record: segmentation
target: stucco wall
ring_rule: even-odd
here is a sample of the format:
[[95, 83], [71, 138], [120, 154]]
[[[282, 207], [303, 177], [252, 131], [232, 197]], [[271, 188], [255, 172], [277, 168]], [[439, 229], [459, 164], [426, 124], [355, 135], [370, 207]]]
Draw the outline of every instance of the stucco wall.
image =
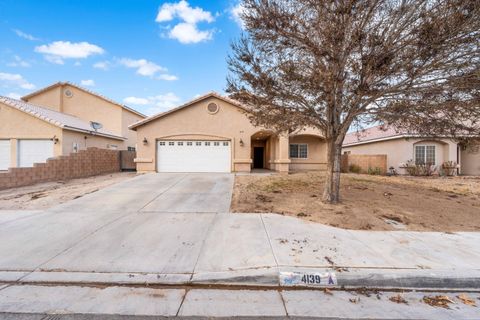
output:
[[376, 142], [342, 148], [342, 153], [347, 152], [354, 154], [376, 155], [383, 154], [387, 154], [387, 168], [393, 167], [400, 173], [406, 173], [400, 167], [401, 164], [414, 159], [414, 146], [419, 144], [432, 145], [436, 145], [436, 165], [439, 166], [445, 161], [453, 161], [457, 162], [457, 143], [448, 139], [431, 140], [418, 138], [398, 138], [398, 139]]
[[[207, 139], [212, 136], [230, 140], [232, 147], [232, 171], [249, 171], [251, 160], [250, 156], [251, 142], [251, 136], [256, 132], [261, 130], [261, 128], [257, 128], [252, 125], [244, 113], [240, 109], [217, 98], [213, 97], [209, 97], [190, 106], [172, 113], [167, 116], [157, 119], [137, 128], [138, 143], [137, 146], [137, 171], [156, 171], [156, 140], [162, 138], [173, 136], [178, 139], [182, 136], [189, 140], [193, 136], [199, 138], [203, 136]], [[219, 107], [219, 111], [214, 114], [207, 113], [206, 107], [210, 102], [215, 102]], [[142, 143], [144, 137], [148, 142], [147, 146]], [[240, 145], [240, 140], [243, 140], [243, 146]]]
[[[61, 129], [25, 113], [17, 110], [4, 104], [0, 103], [0, 139], [5, 139], [10, 140], [10, 144], [11, 150], [10, 154], [11, 162], [11, 167], [17, 167], [17, 143], [19, 139], [53, 139], [54, 136], [60, 138], [62, 133]], [[54, 145], [54, 156], [58, 156], [62, 154], [62, 147], [59, 143]]]
[[[136, 143], [136, 132], [127, 128], [128, 126], [142, 119], [142, 117], [117, 105], [103, 99], [97, 96], [67, 84], [61, 86], [57, 86], [45, 91], [39, 93], [31, 97], [26, 101], [75, 116], [86, 121], [93, 121], [101, 123], [105, 129], [117, 135], [122, 136], [127, 138], [127, 140], [117, 142], [119, 149], [127, 149], [127, 147], [135, 147]], [[65, 96], [64, 91], [68, 89], [73, 93], [72, 97]]]
[[137, 122], [143, 118], [140, 116], [127, 110], [123, 109], [122, 112], [122, 136], [127, 138], [127, 139], [123, 144], [124, 147], [121, 149], [127, 149], [127, 147], [136, 147], [137, 141], [137, 132], [128, 128], [131, 125]]
[[123, 141], [114, 139], [77, 132], [65, 130], [63, 130], [62, 136], [59, 141], [62, 146], [62, 154], [67, 155], [74, 152], [73, 147], [73, 143], [78, 143], [79, 150], [83, 150], [94, 147], [104, 149], [115, 149], [114, 146], [117, 146], [118, 151], [122, 149]]
[[290, 136], [290, 143], [306, 143], [308, 146], [308, 159], [291, 158], [290, 171], [312, 170], [322, 170], [326, 169], [327, 156], [327, 152], [325, 140], [319, 137], [310, 135], [299, 135], [295, 136]]
[[63, 97], [62, 92], [62, 88], [59, 86], [52, 88], [39, 94], [26, 99], [26, 101], [55, 111], [62, 112], [62, 99]]
[[465, 175], [480, 175], [480, 139], [472, 142], [464, 148], [461, 149], [461, 173]]

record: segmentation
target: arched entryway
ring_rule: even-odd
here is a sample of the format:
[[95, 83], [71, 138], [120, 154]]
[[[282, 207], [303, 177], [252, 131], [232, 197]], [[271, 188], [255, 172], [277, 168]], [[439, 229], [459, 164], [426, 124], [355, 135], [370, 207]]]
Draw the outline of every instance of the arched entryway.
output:
[[274, 142], [275, 136], [273, 132], [266, 130], [262, 130], [257, 132], [251, 136], [251, 149], [252, 169], [272, 169], [271, 161], [273, 160], [274, 148]]

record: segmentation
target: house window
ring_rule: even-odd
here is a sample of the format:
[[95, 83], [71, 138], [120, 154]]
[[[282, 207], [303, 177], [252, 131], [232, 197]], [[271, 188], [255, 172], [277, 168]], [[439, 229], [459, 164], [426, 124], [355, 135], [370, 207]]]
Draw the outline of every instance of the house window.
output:
[[169, 142], [169, 146], [174, 146], [174, 142], [170, 141], [172, 142]]
[[218, 142], [214, 142], [214, 146], [219, 146], [221, 144]]
[[299, 158], [304, 159], [308, 158], [308, 145], [306, 144], [290, 144], [290, 158]]
[[223, 142], [223, 146], [228, 146], [228, 142]]
[[196, 144], [196, 146], [201, 146], [202, 143], [199, 141], [197, 141]]
[[187, 142], [187, 146], [192, 146], [193, 145], [192, 142]]
[[206, 141], [208, 142], [205, 142], [205, 146], [210, 146], [210, 142]]
[[127, 147], [127, 150], [130, 151], [136, 151], [136, 148], [134, 147]]
[[435, 165], [436, 163], [436, 150], [435, 146], [431, 145], [418, 145], [420, 146], [415, 146], [415, 163], [418, 165], [426, 165], [424, 164]]
[[159, 142], [160, 147], [161, 146], [165, 146], [165, 142], [164, 141], [160, 141], [162, 142]]
[[177, 145], [179, 146], [183, 146], [183, 142], [178, 142]]

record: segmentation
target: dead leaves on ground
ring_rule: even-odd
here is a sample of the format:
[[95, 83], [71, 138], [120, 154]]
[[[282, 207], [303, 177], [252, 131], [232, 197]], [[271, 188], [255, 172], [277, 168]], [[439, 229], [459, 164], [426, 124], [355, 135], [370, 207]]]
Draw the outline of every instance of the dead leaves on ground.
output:
[[391, 296], [389, 299], [389, 300], [396, 303], [401, 304], [408, 304], [408, 302], [404, 299], [402, 295], [398, 294], [394, 296]]
[[455, 302], [445, 295], [438, 295], [434, 296], [424, 296], [422, 301], [431, 306], [438, 307], [447, 308], [445, 309], [450, 309], [449, 304], [455, 304]]
[[477, 306], [474, 300], [465, 294], [461, 294], [456, 297], [466, 305], [473, 306], [473, 307], [477, 307]]

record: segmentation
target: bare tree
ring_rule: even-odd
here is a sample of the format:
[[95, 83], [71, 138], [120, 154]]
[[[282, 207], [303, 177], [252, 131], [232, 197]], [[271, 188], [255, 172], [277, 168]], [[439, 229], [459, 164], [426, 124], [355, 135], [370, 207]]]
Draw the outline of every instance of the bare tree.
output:
[[351, 126], [376, 122], [386, 123], [420, 133], [452, 136], [480, 133], [480, 66], [480, 4], [477, 0], [243, 0], [245, 32], [241, 39], [232, 45], [233, 52], [228, 60], [230, 72], [227, 90], [233, 97], [252, 107], [252, 123], [290, 131], [310, 125], [323, 131], [328, 145], [328, 165], [323, 200], [332, 203], [339, 201], [341, 147], [345, 136]]

